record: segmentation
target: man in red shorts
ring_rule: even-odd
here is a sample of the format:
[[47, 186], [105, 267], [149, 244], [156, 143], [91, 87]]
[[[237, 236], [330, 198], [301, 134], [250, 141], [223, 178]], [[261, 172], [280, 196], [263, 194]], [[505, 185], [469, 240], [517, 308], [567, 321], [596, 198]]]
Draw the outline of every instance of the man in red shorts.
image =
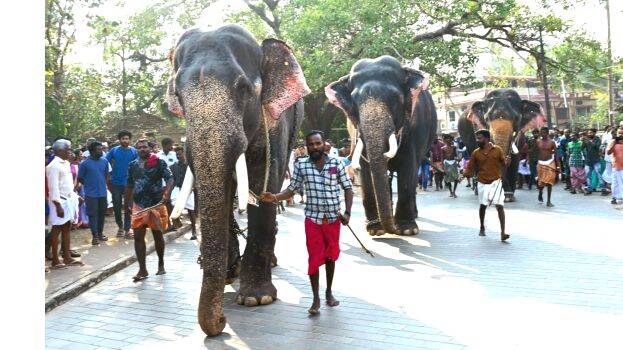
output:
[[[300, 187], [304, 186], [306, 195], [305, 222], [306, 243], [309, 256], [308, 263], [308, 270], [314, 298], [313, 303], [308, 312], [313, 315], [317, 314], [320, 308], [319, 287], [319, 266], [326, 264], [326, 277], [327, 281], [326, 298], [327, 304], [332, 307], [339, 305], [339, 301], [333, 296], [331, 290], [335, 267], [335, 262], [339, 256], [339, 245], [340, 223], [348, 224], [353, 200], [352, 186], [344, 166], [339, 160], [324, 153], [325, 142], [321, 131], [312, 131], [306, 137], [307, 149], [309, 157], [300, 159], [295, 163], [290, 185], [284, 190], [276, 195], [265, 191], [261, 197], [262, 201], [275, 203], [292, 197]], [[346, 210], [340, 214], [340, 186], [344, 191], [344, 196]]]

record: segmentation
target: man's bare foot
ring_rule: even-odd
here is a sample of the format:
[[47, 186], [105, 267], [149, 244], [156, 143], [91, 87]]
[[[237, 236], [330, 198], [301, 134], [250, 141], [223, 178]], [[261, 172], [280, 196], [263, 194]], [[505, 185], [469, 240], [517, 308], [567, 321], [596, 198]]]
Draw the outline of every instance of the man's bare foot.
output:
[[485, 228], [483, 227], [481, 227], [479, 232], [479, 236], [485, 236]]
[[548, 202], [546, 206], [549, 207], [554, 207], [554, 205], [550, 202]]
[[335, 307], [339, 305], [340, 302], [333, 296], [331, 292], [326, 292], [326, 301], [327, 305], [331, 307]]
[[315, 315], [319, 313], [320, 305], [320, 300], [318, 299], [314, 299], [312, 306], [311, 306], [308, 311], [310, 313], [308, 314]]
[[511, 237], [509, 236], [511, 235], [506, 234], [502, 232], [501, 235], [501, 241], [504, 242]]
[[148, 276], [148, 272], [146, 271], [139, 271], [133, 278], [133, 282], [137, 282], [146, 279]]
[[51, 269], [59, 269], [66, 268], [67, 266], [59, 261], [59, 262], [54, 263], [53, 261], [51, 264]]
[[68, 260], [64, 260], [64, 264], [67, 266], [85, 266], [83, 265], [85, 264], [80, 261], [72, 259]]
[[164, 266], [159, 266], [156, 275], [162, 275], [166, 274], [166, 272], [164, 268]]

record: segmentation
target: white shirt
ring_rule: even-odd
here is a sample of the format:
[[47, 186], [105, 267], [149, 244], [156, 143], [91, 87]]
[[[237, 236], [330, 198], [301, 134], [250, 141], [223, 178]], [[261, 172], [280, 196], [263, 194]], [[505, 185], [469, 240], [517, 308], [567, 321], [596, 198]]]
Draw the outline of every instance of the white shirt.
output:
[[168, 152], [169, 153], [165, 155], [164, 151], [160, 150], [157, 154], [158, 158], [164, 160], [166, 163], [168, 167], [170, 167], [174, 164], [178, 162], [177, 156], [175, 151], [172, 150]]
[[69, 161], [64, 160], [57, 156], [55, 156], [53, 160], [46, 166], [46, 172], [49, 190], [49, 199], [53, 201], [61, 202], [61, 196], [67, 199], [75, 195], [74, 191], [74, 184]]
[[[602, 145], [605, 145], [606, 149], [612, 138], [613, 140], [611, 133], [609, 132], [605, 134], [602, 139]], [[608, 155], [606, 151], [604, 157], [605, 162], [613, 162], [612, 155]]]
[[338, 149], [332, 146], [330, 150], [329, 151], [328, 155], [334, 158], [339, 158], [339, 153]]

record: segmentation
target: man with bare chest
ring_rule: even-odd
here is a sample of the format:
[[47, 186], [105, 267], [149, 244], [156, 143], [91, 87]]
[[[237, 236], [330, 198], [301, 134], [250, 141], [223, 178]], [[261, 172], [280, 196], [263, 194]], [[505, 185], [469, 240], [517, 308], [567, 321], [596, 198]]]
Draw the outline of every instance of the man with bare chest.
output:
[[456, 193], [456, 189], [459, 182], [458, 160], [456, 146], [454, 145], [454, 141], [452, 135], [444, 135], [444, 147], [442, 148], [443, 160], [444, 178], [446, 185], [450, 192], [450, 197], [457, 198]]
[[547, 207], [553, 207], [551, 200], [552, 187], [555, 183], [557, 172], [557, 165], [555, 153], [556, 151], [556, 145], [554, 141], [549, 138], [549, 129], [543, 126], [540, 130], [540, 138], [537, 142], [538, 154], [538, 159], [537, 170], [538, 178], [537, 185], [539, 190], [538, 201], [543, 203], [543, 188], [547, 186]]

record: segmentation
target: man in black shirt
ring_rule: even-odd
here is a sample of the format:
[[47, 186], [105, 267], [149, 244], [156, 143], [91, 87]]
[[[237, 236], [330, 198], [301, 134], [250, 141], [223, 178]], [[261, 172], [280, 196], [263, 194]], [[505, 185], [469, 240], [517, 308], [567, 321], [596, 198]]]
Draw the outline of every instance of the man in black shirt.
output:
[[[133, 279], [135, 283], [148, 277], [145, 260], [146, 256], [145, 236], [147, 227], [151, 228], [159, 261], [157, 275], [165, 274], [164, 263], [164, 254], [165, 244], [163, 234], [169, 225], [167, 209], [165, 203], [169, 200], [171, 191], [173, 187], [173, 177], [166, 163], [153, 153], [147, 140], [141, 139], [135, 145], [138, 152], [139, 158], [130, 162], [128, 170], [128, 181], [125, 191], [125, 203], [133, 203], [133, 207], [126, 206], [126, 210], [132, 213], [131, 225], [134, 231], [135, 243], [135, 250], [139, 264], [139, 271]], [[166, 183], [166, 187], [162, 187], [163, 178]]]

